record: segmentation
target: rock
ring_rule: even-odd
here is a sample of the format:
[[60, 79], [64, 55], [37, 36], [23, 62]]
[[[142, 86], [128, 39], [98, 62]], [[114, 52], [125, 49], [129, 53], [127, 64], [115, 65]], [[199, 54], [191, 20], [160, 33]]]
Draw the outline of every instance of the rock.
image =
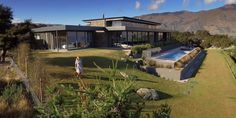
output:
[[154, 89], [150, 89], [151, 94], [151, 98], [149, 99], [154, 100], [158, 100], [159, 98], [157, 91]]
[[159, 98], [159, 97], [155, 89], [141, 88], [137, 90], [137, 94], [143, 98], [143, 99], [148, 100], [158, 100]]

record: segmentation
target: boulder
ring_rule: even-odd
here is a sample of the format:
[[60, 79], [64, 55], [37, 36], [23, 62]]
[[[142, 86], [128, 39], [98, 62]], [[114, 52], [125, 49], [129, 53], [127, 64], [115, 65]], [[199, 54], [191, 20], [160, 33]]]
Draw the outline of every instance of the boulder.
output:
[[158, 100], [159, 98], [159, 96], [156, 90], [155, 89], [141, 88], [137, 90], [137, 94], [143, 98], [143, 99], [148, 100]]

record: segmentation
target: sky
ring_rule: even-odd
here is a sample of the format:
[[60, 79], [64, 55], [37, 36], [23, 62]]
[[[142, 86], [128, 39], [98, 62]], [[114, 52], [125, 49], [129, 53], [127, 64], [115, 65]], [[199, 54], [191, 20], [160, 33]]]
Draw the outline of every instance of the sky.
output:
[[26, 19], [32, 19], [33, 22], [38, 23], [62, 24], [71, 25], [77, 25], [79, 24], [84, 25], [84, 22], [81, 20], [97, 18], [102, 18], [103, 14], [107, 17], [122, 16], [126, 16], [130, 17], [153, 13], [171, 12], [178, 11], [186, 10], [195, 12], [202, 10], [207, 10], [223, 6], [223, 5], [228, 4], [236, 3], [236, 0], [0, 0], [0, 4], [8, 6], [12, 8], [14, 18], [13, 22], [20, 22]]

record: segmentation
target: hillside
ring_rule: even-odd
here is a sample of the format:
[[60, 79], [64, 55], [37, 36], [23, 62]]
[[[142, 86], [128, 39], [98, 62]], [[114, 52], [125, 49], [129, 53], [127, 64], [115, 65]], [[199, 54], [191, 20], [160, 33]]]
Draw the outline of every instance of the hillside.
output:
[[226, 5], [222, 7], [210, 10], [204, 11], [195, 12], [185, 11], [172, 12], [148, 14], [136, 17], [141, 19], [153, 21], [162, 23], [163, 24], [161, 28], [173, 30], [182, 31], [190, 31], [203, 30], [207, 30], [211, 32], [209, 33], [216, 34], [227, 34], [231, 36], [236, 36], [236, 4], [229, 4], [231, 5]]

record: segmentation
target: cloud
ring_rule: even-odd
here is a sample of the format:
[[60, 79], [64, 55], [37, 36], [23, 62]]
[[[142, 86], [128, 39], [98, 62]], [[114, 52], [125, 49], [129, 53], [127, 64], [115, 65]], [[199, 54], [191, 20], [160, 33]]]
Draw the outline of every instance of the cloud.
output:
[[207, 4], [211, 4], [217, 2], [219, 0], [204, 0], [204, 3]]
[[224, 2], [226, 4], [231, 4], [236, 3], [236, 0], [204, 0], [204, 3], [207, 4], [211, 4], [217, 2]]
[[225, 4], [231, 4], [236, 3], [236, 0], [225, 0]]
[[136, 1], [135, 5], [135, 9], [140, 9], [141, 7], [141, 5], [140, 1]]
[[148, 8], [150, 10], [155, 10], [159, 9], [162, 4], [165, 3], [165, 0], [152, 0], [152, 1]]
[[14, 17], [12, 21], [12, 23], [19, 23], [23, 22], [23, 20], [19, 18]]
[[188, 6], [190, 1], [191, 0], [183, 0], [183, 4], [184, 6]]

